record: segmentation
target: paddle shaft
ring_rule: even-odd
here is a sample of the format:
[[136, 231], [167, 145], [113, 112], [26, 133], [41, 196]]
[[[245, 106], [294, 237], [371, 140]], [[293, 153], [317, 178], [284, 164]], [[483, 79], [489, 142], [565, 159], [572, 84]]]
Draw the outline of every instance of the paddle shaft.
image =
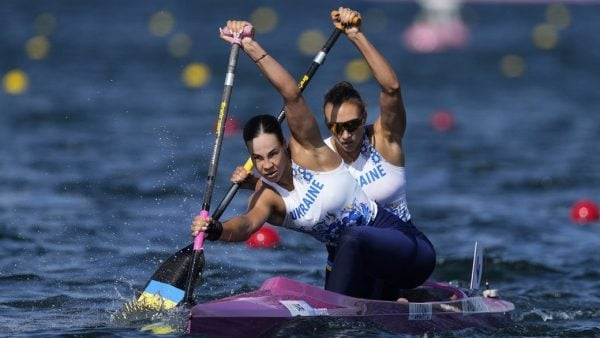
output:
[[[220, 153], [222, 147], [223, 135], [229, 107], [229, 103], [233, 87], [234, 75], [240, 48], [239, 44], [233, 42], [231, 49], [223, 93], [218, 115], [216, 129], [216, 136], [207, 176], [203, 198], [201, 215], [207, 216], [209, 211], [212, 194], [214, 188]], [[195, 237], [193, 258], [190, 265], [185, 291], [184, 302], [189, 305], [193, 304], [193, 294], [195, 277], [194, 272], [196, 264], [202, 259], [203, 244], [205, 232], [201, 232]]]
[[[325, 59], [328, 53], [342, 33], [341, 29], [335, 28], [322, 48], [313, 60], [308, 70], [299, 81], [298, 86], [302, 92], [309, 83]], [[215, 219], [219, 219], [234, 197], [239, 189], [240, 185], [241, 184], [237, 183], [231, 185], [231, 186], [227, 193], [216, 208], [212, 216]], [[277, 117], [278, 122], [282, 123], [285, 118], [285, 108], [282, 108]], [[253, 163], [249, 157], [243, 167], [250, 172], [253, 168]]]

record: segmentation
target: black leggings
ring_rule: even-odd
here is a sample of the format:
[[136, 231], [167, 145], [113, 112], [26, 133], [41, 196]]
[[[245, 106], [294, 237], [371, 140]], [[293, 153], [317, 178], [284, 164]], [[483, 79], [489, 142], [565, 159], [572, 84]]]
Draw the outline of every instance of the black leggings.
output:
[[395, 300], [401, 289], [408, 289], [417, 287], [427, 280], [433, 271], [436, 260], [436, 254], [433, 246], [426, 236], [409, 222], [404, 222], [389, 212], [380, 207], [376, 219], [368, 226], [350, 227], [344, 230], [341, 234], [336, 247], [328, 247], [330, 261], [332, 261], [331, 271], [327, 271], [325, 289], [355, 297], [377, 299]]

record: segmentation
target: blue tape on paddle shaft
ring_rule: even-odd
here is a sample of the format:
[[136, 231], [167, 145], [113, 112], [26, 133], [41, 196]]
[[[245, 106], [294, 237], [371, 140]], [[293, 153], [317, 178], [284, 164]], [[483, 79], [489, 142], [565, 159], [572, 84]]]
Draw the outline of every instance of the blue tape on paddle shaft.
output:
[[173, 286], [169, 284], [164, 283], [152, 280], [144, 291], [145, 293], [158, 294], [163, 298], [171, 300], [176, 300], [178, 301], [184, 298], [184, 291]]

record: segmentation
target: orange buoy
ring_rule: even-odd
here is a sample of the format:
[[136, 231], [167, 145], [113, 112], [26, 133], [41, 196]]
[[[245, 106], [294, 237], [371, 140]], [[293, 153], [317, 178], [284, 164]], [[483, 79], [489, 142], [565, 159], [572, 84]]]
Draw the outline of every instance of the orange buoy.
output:
[[250, 236], [246, 241], [246, 245], [252, 248], [269, 248], [277, 246], [279, 243], [279, 235], [277, 231], [271, 226], [263, 225], [259, 230]]

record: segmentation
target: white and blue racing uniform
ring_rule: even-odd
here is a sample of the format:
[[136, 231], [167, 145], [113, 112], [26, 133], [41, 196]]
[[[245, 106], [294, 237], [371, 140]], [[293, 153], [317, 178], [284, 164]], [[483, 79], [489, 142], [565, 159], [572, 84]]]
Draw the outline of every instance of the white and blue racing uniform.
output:
[[[359, 182], [360, 186], [370, 198], [404, 221], [409, 221], [411, 218], [407, 205], [406, 194], [406, 179], [405, 168], [393, 165], [385, 160], [372, 144], [366, 134], [363, 138], [359, 155], [355, 161], [347, 164], [350, 172], [355, 179]], [[329, 147], [335, 151], [332, 137], [323, 140]]]
[[351, 296], [376, 299], [390, 299], [394, 297], [388, 289], [412, 288], [422, 284], [431, 274], [435, 265], [435, 251], [428, 239], [409, 222], [404, 222], [395, 215], [380, 207], [368, 197], [343, 163], [336, 169], [326, 172], [315, 172], [302, 167], [292, 161], [292, 169], [294, 190], [290, 191], [261, 177], [264, 183], [274, 188], [281, 195], [286, 207], [286, 213], [282, 226], [308, 234], [327, 245], [332, 268], [327, 270], [326, 289]]

